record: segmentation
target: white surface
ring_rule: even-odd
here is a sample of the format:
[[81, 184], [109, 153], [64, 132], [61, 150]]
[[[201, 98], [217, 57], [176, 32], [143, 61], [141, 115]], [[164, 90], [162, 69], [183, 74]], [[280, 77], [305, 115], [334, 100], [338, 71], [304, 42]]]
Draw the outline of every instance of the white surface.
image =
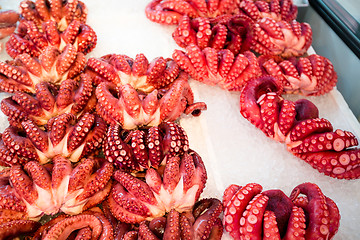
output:
[[[336, 202], [341, 212], [341, 220], [339, 233], [333, 238], [338, 240], [357, 239], [360, 232], [358, 226], [360, 222], [360, 180], [347, 181], [334, 179], [321, 174], [303, 161], [288, 153], [284, 145], [276, 142], [266, 136], [243, 118], [239, 112], [239, 93], [230, 93], [217, 87], [207, 86], [192, 80], [191, 84], [197, 100], [207, 102], [208, 108], [200, 117], [183, 117], [180, 122], [188, 134], [191, 148], [198, 152], [202, 157], [206, 165], [209, 179], [202, 197], [216, 197], [221, 199], [225, 187], [233, 183], [244, 185], [250, 182], [257, 182], [263, 186], [264, 190], [277, 188], [283, 190], [288, 196], [294, 187], [303, 182], [310, 181], [319, 185], [325, 194]], [[152, 22], [146, 19], [144, 12], [145, 7], [149, 0], [123, 1], [116, 0], [108, 1], [84, 0], [89, 10], [88, 23], [96, 32], [98, 36], [98, 44], [96, 48], [89, 56], [98, 57], [111, 53], [126, 54], [133, 58], [139, 53], [144, 53], [150, 61], [157, 56], [171, 57], [173, 51], [177, 46], [171, 37], [174, 27], [164, 26]], [[336, 89], [324, 96], [308, 98], [319, 107], [321, 117], [328, 118], [335, 128], [352, 131], [356, 136], [360, 137], [360, 126], [340, 94]], [[19, 1], [0, 0], [0, 5], [7, 8], [17, 9]], [[3, 114], [2, 119], [1, 131], [8, 125]], [[286, 98], [293, 100], [301, 97], [298, 96], [287, 96]], [[1, 59], [5, 59], [5, 53], [1, 53]], [[226, 233], [222, 239], [230, 239]]]

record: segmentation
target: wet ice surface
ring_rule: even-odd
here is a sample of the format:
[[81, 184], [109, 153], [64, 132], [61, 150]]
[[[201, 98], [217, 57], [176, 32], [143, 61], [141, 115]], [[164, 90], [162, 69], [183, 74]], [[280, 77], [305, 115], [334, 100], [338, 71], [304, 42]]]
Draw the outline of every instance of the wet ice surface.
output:
[[[334, 240], [356, 239], [359, 233], [358, 226], [360, 219], [360, 189], [359, 180], [351, 181], [333, 179], [323, 175], [303, 161], [295, 157], [287, 151], [284, 145], [268, 138], [240, 115], [239, 110], [239, 93], [231, 93], [214, 86], [209, 86], [193, 81], [191, 83], [197, 101], [205, 101], [209, 109], [196, 118], [184, 116], [180, 121], [189, 136], [190, 147], [199, 153], [206, 165], [208, 176], [208, 181], [202, 197], [216, 197], [221, 199], [225, 187], [231, 184], [245, 185], [250, 182], [255, 182], [261, 184], [265, 190], [272, 189], [282, 189], [288, 196], [294, 187], [301, 183], [308, 181], [318, 184], [325, 194], [336, 202], [341, 212], [340, 229]], [[89, 10], [88, 24], [93, 27], [98, 37], [98, 44], [95, 50], [87, 56], [96, 57], [111, 53], [125, 54], [133, 58], [139, 53], [144, 53], [149, 60], [159, 56], [170, 57], [174, 49], [179, 49], [171, 37], [174, 26], [163, 26], [152, 22], [145, 17], [144, 10], [148, 0], [126, 1], [108, 1], [84, 0]], [[360, 127], [338, 90], [334, 90], [325, 96], [307, 98], [319, 108], [320, 116], [329, 120], [335, 128], [351, 131], [358, 137], [360, 136]], [[0, 6], [17, 9], [19, 1], [8, 1], [0, 0]], [[8, 125], [4, 116], [1, 114], [2, 123], [0, 127], [1, 131]], [[293, 96], [285, 96], [286, 99], [295, 100], [302, 97], [291, 95]], [[4, 51], [1, 56], [2, 60], [6, 58]], [[231, 239], [226, 234], [223, 239]]]

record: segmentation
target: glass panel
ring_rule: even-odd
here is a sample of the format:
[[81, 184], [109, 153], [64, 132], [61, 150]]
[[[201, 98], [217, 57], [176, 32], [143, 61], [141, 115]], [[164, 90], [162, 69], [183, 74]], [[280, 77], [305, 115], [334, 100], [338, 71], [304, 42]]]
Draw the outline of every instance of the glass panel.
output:
[[345, 9], [347, 11], [359, 22], [360, 22], [360, 1], [358, 0], [337, 0]]

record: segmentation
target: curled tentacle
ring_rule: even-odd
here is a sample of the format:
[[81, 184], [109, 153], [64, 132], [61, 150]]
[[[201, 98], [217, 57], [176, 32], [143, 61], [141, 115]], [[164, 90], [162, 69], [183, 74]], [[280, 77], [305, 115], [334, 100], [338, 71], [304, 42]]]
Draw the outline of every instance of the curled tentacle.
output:
[[268, 136], [287, 145], [287, 149], [296, 156], [304, 160], [320, 172], [332, 177], [342, 179], [354, 179], [359, 178], [360, 174], [359, 161], [359, 148], [352, 148], [358, 145], [358, 141], [352, 133], [347, 131], [337, 130], [333, 131], [333, 127], [329, 121], [325, 119], [320, 119], [318, 110], [316, 106], [308, 100], [303, 99], [295, 102], [284, 100], [281, 96], [282, 88], [278, 80], [272, 76], [264, 76], [259, 78], [251, 80], [243, 89], [240, 98], [241, 114], [253, 124], [264, 132]]

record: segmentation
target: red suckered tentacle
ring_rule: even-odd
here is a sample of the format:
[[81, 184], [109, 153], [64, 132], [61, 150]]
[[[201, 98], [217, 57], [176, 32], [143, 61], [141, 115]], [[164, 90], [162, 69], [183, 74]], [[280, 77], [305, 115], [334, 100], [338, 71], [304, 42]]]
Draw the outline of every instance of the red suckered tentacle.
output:
[[246, 211], [243, 214], [243, 215], [240, 220], [240, 232], [245, 235], [250, 237], [250, 239], [262, 239], [262, 220], [265, 209], [269, 198], [268, 197], [261, 194], [258, 194], [250, 201]]
[[307, 57], [292, 58], [285, 60], [274, 57], [263, 56], [259, 58], [260, 65], [265, 74], [269, 74], [280, 79], [284, 86], [284, 92], [289, 93], [295, 93], [305, 95], [321, 95], [331, 91], [337, 82], [337, 75], [331, 62], [327, 58], [314, 54]]
[[95, 150], [99, 149], [104, 139], [107, 128], [106, 123], [99, 116], [88, 113], [86, 113], [80, 117], [77, 122], [68, 133], [67, 144], [67, 150], [70, 156], [70, 160], [76, 161], [83, 156], [89, 154], [93, 153]]
[[[31, 160], [40, 160], [40, 159], [37, 153], [36, 148], [42, 149], [46, 150], [48, 146], [48, 140], [47, 134], [40, 129], [36, 126], [30, 121], [27, 121], [22, 123], [24, 130], [22, 130], [12, 127], [8, 127], [4, 132], [2, 136], [3, 141], [5, 146], [14, 154], [20, 157]], [[27, 130], [29, 132], [38, 133], [35, 135], [31, 135], [32, 138], [22, 136], [25, 131], [25, 134]], [[36, 145], [33, 144], [32, 140], [35, 140]]]
[[159, 125], [159, 130], [160, 130], [163, 137], [162, 141], [162, 145], [163, 155], [167, 155], [172, 156], [179, 154], [183, 154], [189, 150], [189, 144], [187, 136], [183, 128], [177, 124], [170, 122], [163, 122], [163, 123]]
[[276, 21], [272, 19], [268, 18], [261, 18], [253, 24], [253, 27], [249, 37], [253, 40], [251, 48], [256, 52], [265, 55], [279, 55], [287, 58], [293, 56], [300, 56], [304, 55], [307, 50], [310, 46], [312, 41], [312, 31], [310, 26], [306, 23], [299, 23], [295, 21], [295, 20], [289, 23], [284, 21]]
[[192, 20], [185, 14], [180, 20], [178, 26], [172, 35], [175, 41], [179, 46], [184, 48], [192, 44], [196, 45], [201, 49], [208, 47], [212, 32], [210, 22], [208, 18], [200, 17], [196, 18]]
[[[294, 188], [291, 194], [290, 199], [296, 199], [300, 194], [304, 194], [308, 199], [308, 204], [304, 208], [305, 215], [307, 215], [308, 222], [305, 235], [305, 239], [312, 238], [325, 238], [329, 236], [330, 232], [330, 220], [329, 216], [330, 214], [329, 207], [327, 204], [326, 198], [318, 186], [314, 184], [310, 183], [303, 183]], [[337, 212], [339, 210], [333, 208], [331, 211]], [[332, 229], [333, 233], [338, 230]], [[334, 207], [333, 203], [331, 206]]]
[[30, 177], [25, 173], [21, 166], [17, 165], [12, 167], [10, 173], [10, 181], [16, 192], [19, 197], [24, 200], [28, 203], [33, 205], [36, 201], [38, 197], [38, 193], [35, 188], [35, 187], [32, 182]]
[[262, 191], [262, 186], [258, 184], [248, 184], [237, 191], [235, 193], [227, 203], [224, 207], [224, 213], [225, 215], [223, 221], [224, 226], [226, 231], [228, 231], [234, 239], [240, 239], [240, 220], [244, 211], [251, 199]]
[[338, 129], [333, 132], [328, 132], [316, 134], [312, 134], [312, 135], [306, 138], [298, 145], [290, 148], [289, 145], [289, 151], [295, 153], [302, 154], [300, 153], [315, 152], [320, 152], [326, 150], [326, 151], [333, 150], [338, 152], [350, 147], [358, 145], [358, 142], [355, 136], [351, 132], [343, 131]]
[[[107, 162], [102, 159], [98, 158], [94, 160], [100, 165], [98, 169], [92, 174], [84, 186], [84, 192], [77, 197], [76, 200], [80, 202], [93, 196], [97, 193], [101, 191], [105, 188], [107, 184], [111, 183], [110, 180], [113, 174], [114, 170], [114, 168], [112, 164]], [[98, 200], [98, 202], [102, 202], [100, 201]]]
[[276, 218], [275, 214], [271, 211], [266, 210], [264, 214], [263, 221], [263, 240], [281, 240], [279, 230], [277, 226]]
[[21, 92], [16, 92], [12, 97], [6, 98], [1, 101], [1, 110], [8, 118], [10, 125], [17, 127], [20, 127], [20, 122], [28, 120], [28, 115], [33, 115], [38, 116], [43, 114], [41, 107], [38, 100], [32, 96], [28, 94]]
[[[112, 190], [109, 199], [109, 206], [111, 211], [116, 218], [125, 222], [132, 223], [141, 221], [146, 219], [147, 217], [154, 216], [161, 213], [163, 210], [157, 208], [156, 206], [158, 201], [155, 197], [149, 186], [144, 182], [134, 177], [127, 173], [118, 170], [114, 174], [114, 179], [119, 182]], [[148, 206], [153, 204], [154, 208], [148, 208]], [[132, 202], [129, 206], [128, 201]]]
[[184, 15], [188, 15], [193, 18], [197, 16], [196, 11], [191, 4], [185, 1], [178, 0], [173, 3], [173, 1], [163, 0], [154, 0], [148, 4], [145, 11], [147, 18], [154, 22], [156, 22], [161, 24], [165, 24], [169, 25], [178, 24], [179, 19]]
[[303, 99], [293, 102], [283, 100], [280, 95], [282, 91], [278, 91], [275, 87], [277, 82], [275, 78], [271, 76], [260, 77], [261, 81], [255, 79], [250, 81], [244, 88], [241, 94], [240, 101], [242, 115], [259, 128], [267, 135], [281, 142], [285, 142], [289, 151], [295, 155], [303, 159], [319, 171], [332, 177], [344, 179], [351, 179], [358, 178], [359, 170], [358, 166], [359, 162], [358, 149], [353, 147], [358, 145], [358, 140], [351, 132], [340, 130], [333, 131], [333, 127], [328, 120], [319, 118], [319, 112], [316, 106], [308, 100]]
[[108, 161], [113, 163], [117, 166], [122, 169], [140, 169], [139, 166], [133, 159], [131, 148], [122, 138], [122, 130], [120, 125], [116, 124], [117, 125], [110, 125], [107, 132], [104, 147], [104, 153]]
[[[221, 203], [218, 199], [210, 198], [212, 199], [203, 199], [198, 202], [194, 205], [193, 214], [195, 219], [196, 219], [194, 223], [192, 228], [194, 232], [195, 239], [199, 238], [203, 238], [208, 239], [212, 235], [216, 239], [220, 239], [223, 231], [218, 232], [217, 225], [220, 218], [219, 217], [223, 210], [223, 207]], [[220, 238], [219, 237], [220, 234]]]
[[290, 215], [288, 226], [286, 232], [286, 234], [283, 239], [287, 240], [291, 240], [300, 239], [305, 240], [305, 239], [306, 219], [304, 211], [301, 207], [294, 206], [292, 210], [291, 217]]
[[273, 93], [280, 94], [282, 91], [282, 87], [280, 83], [274, 78], [269, 76], [263, 76], [248, 82], [244, 87], [241, 94], [240, 99], [240, 113], [255, 126], [260, 129], [264, 129], [264, 123], [262, 119], [261, 109], [258, 105], [258, 101], [260, 97], [267, 93]]
[[0, 225], [0, 237], [3, 239], [9, 239], [13, 238], [18, 237], [24, 234], [30, 234], [35, 232], [41, 225], [40, 223], [35, 221], [29, 220], [16, 220], [1, 224]]
[[56, 238], [60, 239], [63, 238], [67, 238], [73, 230], [81, 229], [85, 227], [90, 227], [92, 231], [92, 237], [96, 239], [98, 239], [101, 235], [103, 229], [102, 226], [101, 222], [96, 216], [84, 214], [80, 214], [82, 215], [78, 215], [67, 218], [63, 220], [58, 223], [47, 232], [43, 239], [48, 240]]

